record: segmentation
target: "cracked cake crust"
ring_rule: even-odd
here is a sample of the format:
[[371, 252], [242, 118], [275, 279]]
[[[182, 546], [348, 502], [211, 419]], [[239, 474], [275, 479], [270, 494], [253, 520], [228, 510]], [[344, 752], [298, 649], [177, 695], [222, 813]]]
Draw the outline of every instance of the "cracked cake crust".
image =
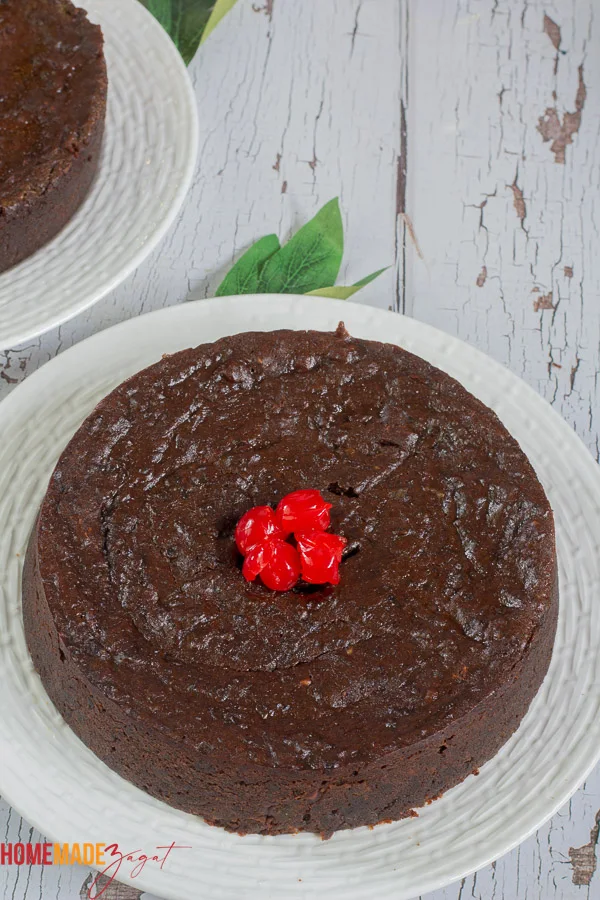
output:
[[[52, 477], [28, 551], [24, 576], [24, 617], [29, 648], [49, 694], [71, 727], [107, 764], [153, 795], [233, 831], [271, 833], [308, 830], [327, 835], [338, 829], [396, 819], [451, 787], [491, 757], [515, 730], [542, 680], [550, 660], [558, 606], [552, 510], [529, 462], [495, 415], [444, 373], [398, 347], [354, 339], [342, 327], [334, 334], [286, 331], [238, 335], [167, 357], [122, 384], [96, 407], [65, 450]], [[332, 503], [332, 529], [349, 540], [339, 585], [274, 593], [243, 579], [232, 534], [238, 518], [252, 505], [275, 504], [286, 492], [305, 487], [318, 488]]]

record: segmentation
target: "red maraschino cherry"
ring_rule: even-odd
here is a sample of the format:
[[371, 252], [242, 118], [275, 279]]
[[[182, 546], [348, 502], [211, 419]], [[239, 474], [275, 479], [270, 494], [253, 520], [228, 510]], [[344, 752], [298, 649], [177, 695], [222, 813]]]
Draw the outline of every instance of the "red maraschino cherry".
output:
[[300, 576], [300, 558], [297, 550], [289, 543], [278, 537], [271, 537], [256, 545], [251, 548], [245, 558], [242, 569], [242, 573], [247, 580], [254, 581], [259, 574], [264, 585], [272, 590], [286, 591], [294, 587]]
[[234, 537], [239, 551], [244, 555], [254, 546], [271, 536], [286, 537], [277, 521], [273, 509], [268, 506], [256, 506], [247, 511], [240, 519], [236, 525]]
[[279, 502], [275, 513], [277, 521], [286, 535], [293, 533], [317, 530], [324, 531], [330, 526], [330, 511], [332, 504], [326, 502], [318, 490], [309, 489], [295, 491], [287, 495]]
[[347, 541], [344, 537], [324, 532], [314, 531], [295, 535], [300, 558], [302, 579], [306, 582], [312, 584], [321, 584], [328, 583], [334, 585], [340, 582], [339, 567]]
[[[235, 540], [240, 553], [245, 557], [242, 568], [242, 574], [247, 581], [254, 581], [258, 576], [265, 586], [273, 590], [286, 591], [294, 587], [300, 578], [311, 584], [339, 584], [339, 568], [344, 548], [347, 542], [345, 538], [325, 531], [329, 526], [331, 504], [327, 503], [318, 490], [302, 489], [291, 493], [282, 498], [274, 512], [270, 506], [257, 506], [250, 509], [240, 518], [235, 530]], [[295, 544], [290, 541], [293, 534]]]

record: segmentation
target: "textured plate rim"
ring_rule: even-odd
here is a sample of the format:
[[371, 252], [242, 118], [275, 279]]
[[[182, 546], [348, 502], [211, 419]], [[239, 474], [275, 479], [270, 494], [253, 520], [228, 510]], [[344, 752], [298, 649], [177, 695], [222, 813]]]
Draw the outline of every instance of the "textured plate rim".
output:
[[[191, 123], [186, 165], [182, 171], [180, 182], [164, 215], [136, 253], [107, 279], [97, 285], [96, 289], [86, 294], [84, 299], [47, 318], [41, 316], [35, 328], [17, 330], [2, 337], [0, 349], [9, 349], [41, 336], [54, 328], [59, 327], [93, 306], [125, 280], [141, 264], [160, 242], [174, 222], [183, 204], [195, 172], [199, 146], [199, 126], [195, 92], [186, 67], [173, 41], [156, 19], [138, 0], [118, 0], [122, 4], [128, 6], [152, 32], [157, 42], [161, 42], [171, 55], [174, 68], [180, 70], [180, 86], [185, 94]], [[85, 8], [93, 21], [99, 0], [84, 0], [74, 4]], [[31, 254], [42, 258], [47, 244]], [[101, 178], [102, 172], [100, 167], [95, 178]], [[10, 276], [11, 268], [0, 276]]]
[[[390, 329], [390, 340], [401, 345], [415, 337], [443, 339], [455, 350], [468, 355], [487, 375], [500, 374], [525, 392], [542, 419], [549, 417], [563, 432], [579, 455], [577, 461], [587, 469], [586, 477], [594, 483], [597, 501], [600, 496], [600, 470], [583, 444], [557, 412], [531, 388], [503, 366], [473, 347], [430, 326], [397, 314], [348, 302], [317, 298], [270, 295], [252, 295], [198, 301], [158, 310], [124, 322], [96, 334], [52, 360], [31, 376], [0, 404], [0, 419], [11, 415], [11, 410], [43, 381], [51, 367], [53, 375], [66, 378], [75, 370], [78, 356], [92, 358], [94, 350], [118, 335], [123, 338], [135, 334], [138, 340], [145, 334], [163, 330], [162, 325], [175, 324], [183, 336], [177, 341], [182, 348], [202, 341], [202, 325], [214, 318], [232, 322], [241, 305], [254, 305], [254, 311], [263, 310], [252, 330], [264, 330], [274, 327], [324, 327], [309, 320], [328, 310], [331, 322], [341, 319], [356, 319], [348, 325], [359, 337], [361, 328], [367, 328], [370, 316], [393, 323], [402, 334], [401, 338]], [[600, 742], [592, 745], [589, 738], [585, 759], [561, 786], [559, 793], [551, 791], [551, 785], [543, 785], [545, 804], [525, 827], [511, 833], [510, 822], [486, 853], [457, 868], [449, 866], [444, 878], [424, 876], [419, 885], [408, 892], [400, 885], [386, 884], [379, 893], [380, 897], [406, 898], [440, 888], [483, 867], [517, 846], [545, 822], [563, 805], [582, 782], [600, 758]], [[32, 815], [20, 805], [18, 792], [13, 792], [0, 774], [0, 791], [16, 809], [22, 809], [24, 817], [44, 833], [53, 835], [53, 825], [42, 816]], [[162, 880], [158, 882], [150, 874], [135, 881], [139, 889], [175, 898], [180, 896], [176, 885], [172, 888]], [[302, 304], [307, 308], [307, 318], [293, 320], [292, 304]], [[190, 332], [184, 328], [195, 321], [199, 329], [199, 340], [189, 340]], [[248, 330], [247, 324], [240, 328], [221, 327], [222, 334]], [[359, 897], [354, 884], [352, 892], [345, 885], [341, 892], [348, 897]], [[94, 367], [100, 372], [103, 366], [100, 353]], [[595, 696], [600, 696], [600, 684], [595, 689]], [[282, 317], [290, 320], [288, 325], [279, 321]], [[314, 896], [313, 893], [297, 894], [293, 896]], [[438, 359], [434, 364], [444, 368]], [[379, 872], [375, 877], [379, 886]], [[374, 882], [373, 872], [368, 877]]]

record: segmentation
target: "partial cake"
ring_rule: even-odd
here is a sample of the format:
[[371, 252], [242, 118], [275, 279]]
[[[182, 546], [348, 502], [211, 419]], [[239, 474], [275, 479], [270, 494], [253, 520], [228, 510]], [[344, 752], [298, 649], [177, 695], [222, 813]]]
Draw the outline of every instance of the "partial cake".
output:
[[[309, 830], [326, 836], [337, 830], [398, 819], [455, 785], [493, 756], [518, 726], [548, 669], [558, 610], [554, 525], [550, 505], [529, 461], [494, 413], [445, 373], [396, 346], [355, 339], [341, 327], [334, 333], [280, 331], [241, 334], [169, 356], [123, 383], [99, 404], [66, 447], [52, 476], [28, 550], [22, 591], [28, 647], [49, 695], [73, 730], [106, 764], [150, 794], [233, 832], [272, 834]], [[289, 491], [317, 488], [331, 504], [331, 531], [348, 539], [338, 586], [299, 585], [280, 593], [244, 579], [233, 536], [237, 520], [252, 506], [275, 506]]]
[[0, 273], [30, 255], [60, 231], [79, 207], [87, 193], [97, 169], [104, 126], [107, 88], [107, 78], [101, 28], [89, 22], [84, 11], [73, 6], [69, 0], [1, 0], [0, 5]]

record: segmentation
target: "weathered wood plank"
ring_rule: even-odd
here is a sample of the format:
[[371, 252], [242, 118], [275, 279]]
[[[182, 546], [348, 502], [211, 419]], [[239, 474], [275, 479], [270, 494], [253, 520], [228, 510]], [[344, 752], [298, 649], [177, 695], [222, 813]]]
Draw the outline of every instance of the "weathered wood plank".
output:
[[[550, 4], [531, 0], [459, 0], [450, 4], [429, 0], [412, 5], [411, 44], [414, 62], [409, 120], [409, 210], [424, 256], [420, 260], [412, 250], [408, 282], [412, 314], [465, 339], [509, 366], [552, 402], [596, 454], [597, 450], [597, 374], [600, 368], [600, 267], [597, 255], [600, 163], [596, 151], [600, 130], [600, 108], [583, 85], [600, 83], [599, 59], [590, 49], [600, 41], [600, 17], [594, 0]], [[557, 51], [543, 18], [552, 20]], [[559, 138], [544, 140], [555, 132], [560, 119]]]

